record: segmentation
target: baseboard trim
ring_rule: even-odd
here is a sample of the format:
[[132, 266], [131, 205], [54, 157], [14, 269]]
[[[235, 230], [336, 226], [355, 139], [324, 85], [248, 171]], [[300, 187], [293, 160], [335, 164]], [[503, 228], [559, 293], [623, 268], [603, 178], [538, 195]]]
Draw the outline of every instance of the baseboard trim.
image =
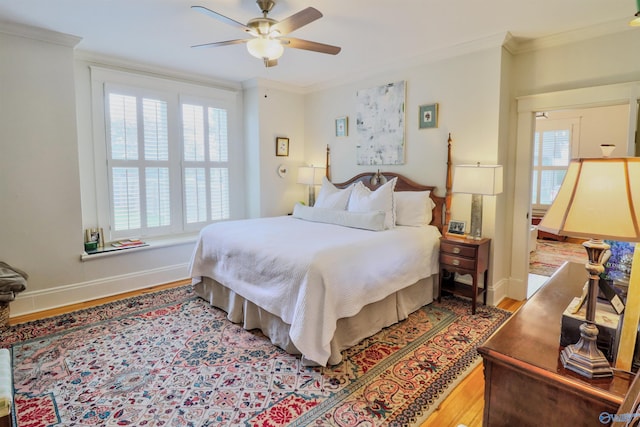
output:
[[189, 263], [184, 263], [166, 267], [99, 279], [91, 281], [62, 286], [40, 291], [26, 291], [18, 295], [14, 301], [10, 303], [10, 317], [14, 317], [88, 301], [106, 297], [186, 279], [189, 275], [188, 271]]
[[507, 290], [508, 284], [507, 280], [503, 279], [488, 287], [487, 304], [490, 305], [497, 306], [503, 299], [507, 297]]

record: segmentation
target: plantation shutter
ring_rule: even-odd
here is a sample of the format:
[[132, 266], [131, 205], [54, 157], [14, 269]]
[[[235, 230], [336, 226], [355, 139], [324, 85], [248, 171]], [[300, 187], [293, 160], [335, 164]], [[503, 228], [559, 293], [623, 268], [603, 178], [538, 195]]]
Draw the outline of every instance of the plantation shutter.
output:
[[569, 121], [563, 120], [557, 122], [556, 126], [546, 125], [553, 128], [539, 130], [535, 132], [533, 160], [533, 173], [532, 178], [533, 182], [532, 197], [531, 201], [534, 208], [543, 210], [550, 206], [554, 200], [563, 180], [571, 158], [573, 124]]
[[[141, 238], [148, 242], [163, 241], [172, 244], [177, 241], [174, 237], [189, 239], [205, 225], [211, 222], [243, 217], [244, 213], [242, 144], [229, 144], [241, 135], [238, 103], [238, 91], [195, 84], [91, 66], [92, 102], [94, 126], [94, 177], [95, 200], [86, 202], [94, 205], [97, 223], [105, 229], [105, 242], [130, 238]], [[235, 185], [234, 191], [230, 191], [230, 185]]]
[[160, 234], [163, 230], [171, 225], [171, 212], [167, 105], [166, 101], [132, 93], [126, 93], [114, 90], [107, 93], [107, 101], [108, 164], [110, 175], [110, 186], [112, 213], [112, 236], [116, 238]]
[[229, 190], [228, 139], [228, 117], [227, 110], [200, 103], [182, 103], [184, 176], [185, 216], [186, 229], [199, 223], [228, 219], [230, 215]]

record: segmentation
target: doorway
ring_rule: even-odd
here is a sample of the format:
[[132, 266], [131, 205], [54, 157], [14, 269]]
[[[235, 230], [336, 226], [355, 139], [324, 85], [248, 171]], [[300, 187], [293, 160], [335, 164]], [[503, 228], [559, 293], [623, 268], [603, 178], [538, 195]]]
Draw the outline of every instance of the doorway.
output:
[[[635, 148], [627, 142], [636, 140], [635, 130], [638, 119], [638, 94], [640, 94], [640, 82], [610, 85], [520, 97], [517, 101], [517, 120], [514, 183], [515, 188], [529, 189], [529, 191], [514, 191], [511, 273], [509, 296], [515, 299], [526, 299], [528, 291], [529, 251], [532, 211], [532, 187], [533, 144], [536, 127], [535, 112], [568, 112], [574, 110], [583, 110], [580, 132], [580, 144], [578, 157], [600, 157], [599, 145], [606, 142], [601, 130], [608, 128], [609, 124], [589, 127], [584, 123], [585, 115], [591, 112], [597, 117], [601, 111], [599, 108], [615, 106], [624, 106], [627, 110], [626, 127], [624, 123], [620, 126], [623, 136], [620, 141], [608, 142], [624, 147], [616, 149], [614, 156], [635, 155]], [[586, 138], [599, 140], [597, 144], [586, 144]]]
[[[571, 239], [536, 230], [538, 224], [553, 201], [562, 183], [567, 168], [571, 159], [602, 156], [600, 144], [616, 144], [615, 156], [625, 155], [628, 150], [627, 131], [629, 124], [629, 104], [608, 106], [536, 112], [534, 139], [533, 144], [531, 206], [532, 232], [530, 239], [530, 269], [528, 278], [527, 297], [531, 296], [547, 279], [548, 273], [554, 265], [555, 253], [569, 253], [573, 260], [582, 260], [585, 253], [580, 240]], [[539, 268], [544, 259], [550, 261], [548, 268]], [[544, 272], [541, 277], [540, 271]]]

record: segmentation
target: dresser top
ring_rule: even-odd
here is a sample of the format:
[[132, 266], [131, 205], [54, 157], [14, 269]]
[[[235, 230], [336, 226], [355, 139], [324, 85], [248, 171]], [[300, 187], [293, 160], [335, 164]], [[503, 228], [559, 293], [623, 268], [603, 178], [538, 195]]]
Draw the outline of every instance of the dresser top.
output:
[[561, 347], [560, 342], [562, 314], [574, 297], [581, 295], [583, 287], [588, 278], [584, 264], [565, 262], [540, 290], [539, 290], [497, 331], [478, 349], [483, 357], [520, 367], [535, 375], [556, 381], [568, 382], [592, 391], [623, 397], [633, 379], [633, 374], [614, 370], [614, 378], [598, 379], [592, 380], [565, 369], [560, 360]]

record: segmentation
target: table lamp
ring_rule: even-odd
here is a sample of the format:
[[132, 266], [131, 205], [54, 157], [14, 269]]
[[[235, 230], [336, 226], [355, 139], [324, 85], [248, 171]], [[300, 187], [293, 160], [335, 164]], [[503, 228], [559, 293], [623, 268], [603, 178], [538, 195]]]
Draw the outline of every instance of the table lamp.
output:
[[475, 165], [461, 165], [455, 166], [452, 193], [472, 194], [471, 220], [470, 229], [470, 237], [475, 240], [480, 240], [482, 237], [482, 225], [483, 195], [496, 195], [502, 193], [503, 189], [503, 170], [501, 165], [482, 165], [478, 163]]
[[[635, 242], [640, 242], [640, 158], [605, 158], [576, 159], [571, 161], [562, 184], [551, 206], [538, 226], [541, 230], [564, 236], [569, 236], [590, 239], [583, 244], [587, 252], [589, 261], [585, 266], [589, 279], [585, 322], [580, 327], [581, 337], [578, 343], [565, 347], [561, 354], [561, 360], [565, 368], [588, 378], [604, 378], [612, 376], [612, 369], [603, 353], [597, 347], [598, 328], [595, 324], [595, 315], [600, 276], [604, 269], [602, 262], [609, 245], [603, 242], [604, 239]], [[633, 331], [637, 331], [638, 322], [636, 318]], [[633, 292], [630, 283], [629, 293]]]
[[315, 203], [315, 186], [322, 184], [322, 178], [324, 175], [324, 168], [320, 167], [306, 166], [302, 166], [298, 168], [298, 176], [297, 183], [302, 184], [306, 184], [308, 187], [308, 206], [313, 206]]

